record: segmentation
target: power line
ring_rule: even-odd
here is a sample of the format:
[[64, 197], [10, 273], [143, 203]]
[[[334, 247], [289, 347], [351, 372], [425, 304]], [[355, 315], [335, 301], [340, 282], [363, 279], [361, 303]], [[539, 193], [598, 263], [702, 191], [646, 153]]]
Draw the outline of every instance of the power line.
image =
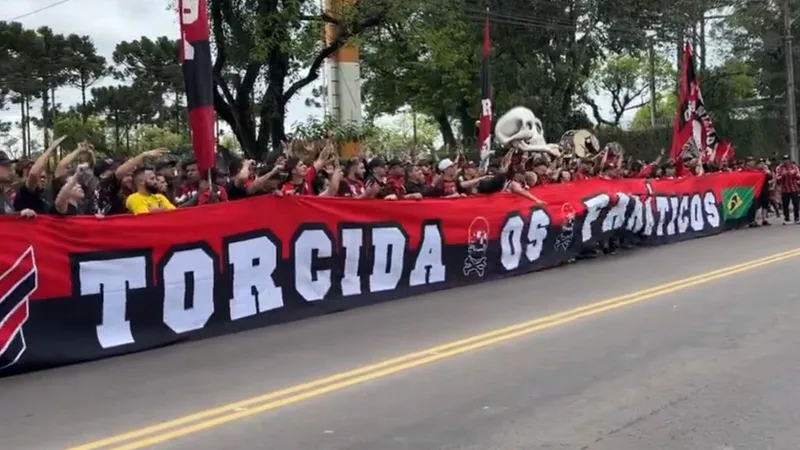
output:
[[51, 4], [37, 9], [5, 20], [10, 21], [15, 21], [38, 13], [55, 7], [68, 2], [69, 0], [60, 0]]

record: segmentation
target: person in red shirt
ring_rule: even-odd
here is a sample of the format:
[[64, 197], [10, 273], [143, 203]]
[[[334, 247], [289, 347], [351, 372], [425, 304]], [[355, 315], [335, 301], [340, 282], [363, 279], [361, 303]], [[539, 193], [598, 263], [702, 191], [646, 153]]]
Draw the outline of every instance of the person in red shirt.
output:
[[338, 196], [354, 198], [367, 198], [367, 193], [364, 181], [365, 169], [363, 160], [356, 158], [352, 158], [346, 161], [344, 168], [344, 177], [341, 182], [339, 188]]
[[662, 178], [671, 180], [676, 178], [677, 168], [675, 162], [670, 160], [666, 162], [663, 166], [663, 173]]
[[424, 177], [424, 182], [426, 186], [431, 186], [433, 182], [434, 178], [434, 172], [432, 169], [430, 161], [426, 159], [422, 159], [418, 161], [418, 165], [421, 170]]
[[[201, 178], [198, 183], [197, 205], [203, 205], [228, 201], [228, 196], [225, 187], [221, 185], [209, 183], [208, 179]], [[212, 177], [216, 170], [212, 168]]]
[[580, 164], [573, 177], [574, 181], [587, 180], [591, 178], [593, 166], [593, 158], [583, 158], [580, 160]]
[[315, 166], [309, 167], [297, 157], [290, 157], [286, 162], [284, 167], [287, 174], [287, 181], [282, 185], [281, 190], [285, 195], [313, 195], [312, 184], [317, 175], [317, 170]]
[[176, 201], [182, 203], [187, 200], [196, 196], [199, 189], [200, 174], [196, 160], [191, 158], [183, 164], [184, 182], [181, 186]]
[[536, 180], [534, 186], [540, 186], [547, 185], [553, 183], [549, 175], [549, 166], [547, 161], [543, 158], [538, 158], [533, 161], [532, 170], [536, 175]]
[[389, 161], [388, 166], [386, 184], [386, 188], [389, 194], [394, 196], [398, 199], [402, 199], [406, 193], [405, 188], [405, 168], [403, 162], [396, 158]]
[[439, 161], [438, 168], [440, 175], [434, 180], [433, 187], [437, 197], [445, 197], [443, 198], [456, 197], [466, 195], [465, 191], [458, 179], [458, 167], [450, 158], [446, 158]]
[[789, 204], [792, 204], [794, 219], [795, 224], [800, 224], [800, 199], [797, 192], [800, 191], [800, 169], [797, 164], [790, 159], [789, 155], [783, 155], [782, 162], [776, 169], [775, 174], [775, 178], [780, 188], [782, 206], [784, 218], [784, 225], [789, 224]]
[[[328, 141], [325, 146], [311, 166], [307, 166], [303, 161], [296, 157], [291, 157], [285, 160], [284, 169], [287, 174], [287, 179], [281, 187], [282, 194], [287, 195], [314, 195], [313, 185], [319, 172], [328, 162], [334, 154], [335, 149], [331, 141]], [[328, 195], [329, 190], [327, 189], [319, 195]], [[335, 187], [334, 195], [338, 188], [338, 181]]]

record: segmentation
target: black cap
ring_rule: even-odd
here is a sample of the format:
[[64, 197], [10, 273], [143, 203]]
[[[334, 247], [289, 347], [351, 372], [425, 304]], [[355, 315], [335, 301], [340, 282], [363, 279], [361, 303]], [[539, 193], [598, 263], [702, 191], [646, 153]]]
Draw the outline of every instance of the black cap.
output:
[[269, 153], [268, 153], [265, 159], [265, 164], [269, 166], [275, 165], [277, 162], [281, 157], [285, 157], [285, 153], [278, 151], [273, 151]]
[[346, 174], [354, 167], [358, 165], [361, 161], [359, 158], [349, 158], [342, 164], [344, 168], [344, 173]]
[[378, 167], [385, 167], [386, 165], [385, 161], [381, 158], [379, 157], [375, 157], [369, 161], [368, 166], [369, 170], [371, 170]]
[[186, 169], [185, 168], [191, 165], [193, 165], [197, 164], [197, 160], [193, 157], [191, 157], [187, 159], [182, 163], [182, 168]]
[[404, 166], [405, 164], [406, 163], [398, 158], [392, 158], [386, 165], [390, 168], [400, 166]]
[[173, 167], [177, 165], [177, 161], [173, 160], [164, 160], [166, 161], [161, 161], [156, 164], [155, 166], [155, 170], [158, 171], [169, 167]]
[[788, 160], [790, 159], [790, 155], [786, 154], [785, 153], [782, 157], [783, 160]]
[[100, 177], [104, 173], [109, 170], [113, 170], [118, 164], [111, 158], [105, 158], [105, 159], [98, 161], [93, 168], [93, 172], [96, 177]]

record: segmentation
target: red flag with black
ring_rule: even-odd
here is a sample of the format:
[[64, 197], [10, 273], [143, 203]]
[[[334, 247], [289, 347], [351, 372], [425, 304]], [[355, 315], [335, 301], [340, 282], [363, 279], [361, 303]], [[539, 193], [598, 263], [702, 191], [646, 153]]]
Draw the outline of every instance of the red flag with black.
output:
[[683, 68], [676, 115], [674, 123], [673, 134], [670, 156], [679, 166], [679, 170], [682, 165], [682, 158], [686, 156], [695, 156], [700, 158], [702, 162], [713, 161], [718, 158], [716, 154], [720, 143], [713, 121], [704, 104], [699, 79], [696, 72], [693, 49], [692, 45], [687, 41], [684, 45], [683, 62]]
[[210, 38], [208, 14], [206, 0], [178, 0], [181, 36], [180, 43], [180, 56], [183, 69], [193, 151], [200, 171], [204, 172], [215, 166], [214, 116], [212, 64], [209, 38]]

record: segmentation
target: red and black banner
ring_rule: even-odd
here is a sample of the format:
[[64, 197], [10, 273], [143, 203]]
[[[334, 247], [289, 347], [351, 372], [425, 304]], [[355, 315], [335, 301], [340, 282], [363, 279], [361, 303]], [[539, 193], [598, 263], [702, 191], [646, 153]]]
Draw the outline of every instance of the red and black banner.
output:
[[490, 72], [490, 53], [491, 49], [490, 32], [490, 23], [488, 15], [487, 15], [484, 27], [482, 55], [481, 56], [481, 70], [480, 74], [481, 86], [481, 113], [479, 121], [479, 134], [478, 138], [480, 155], [482, 161], [482, 165], [487, 165], [491, 154], [491, 136], [493, 112]]
[[282, 198], [267, 196], [140, 216], [115, 216], [106, 218], [41, 216], [32, 220], [0, 215], [4, 243], [0, 251], [0, 375], [97, 359], [162, 346], [170, 343], [269, 325], [438, 290], [534, 271], [565, 262], [609, 237], [627, 237], [643, 244], [660, 244], [719, 233], [752, 221], [764, 174], [757, 172], [735, 172], [675, 180], [589, 180], [534, 188], [535, 195], [548, 203], [545, 208], [509, 193], [464, 198], [391, 201], [291, 196]]
[[213, 86], [209, 23], [206, 0], [178, 0], [181, 36], [180, 43], [180, 54], [183, 70], [191, 133], [191, 140], [194, 153], [200, 172], [215, 166], [215, 147], [214, 126], [215, 116], [213, 100]]
[[673, 161], [680, 161], [684, 155], [698, 156], [703, 162], [721, 160], [723, 155], [717, 155], [720, 140], [716, 132], [712, 118], [706, 109], [702, 96], [699, 79], [696, 72], [695, 59], [692, 45], [686, 41], [684, 45], [682, 71], [677, 110], [674, 124], [670, 155]]

